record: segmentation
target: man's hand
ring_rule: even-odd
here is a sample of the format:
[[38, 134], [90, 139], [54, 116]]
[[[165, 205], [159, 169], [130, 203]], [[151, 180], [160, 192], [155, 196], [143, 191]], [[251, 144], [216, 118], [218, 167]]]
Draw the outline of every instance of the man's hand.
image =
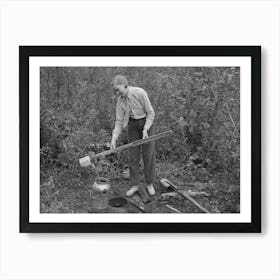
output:
[[110, 149], [115, 149], [116, 147], [116, 140], [112, 139], [110, 146]]
[[148, 138], [148, 134], [146, 129], [144, 129], [143, 132], [143, 139], [144, 139]]

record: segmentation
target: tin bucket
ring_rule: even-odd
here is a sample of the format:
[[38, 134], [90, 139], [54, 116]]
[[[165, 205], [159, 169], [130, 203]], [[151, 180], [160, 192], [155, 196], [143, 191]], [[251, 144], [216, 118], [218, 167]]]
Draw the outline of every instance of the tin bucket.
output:
[[93, 189], [100, 192], [108, 192], [106, 191], [110, 190], [110, 181], [107, 179], [103, 177], [98, 177], [100, 178], [97, 178], [92, 186]]
[[94, 209], [103, 210], [108, 208], [108, 196], [107, 192], [96, 192], [91, 196], [92, 200], [92, 206]]

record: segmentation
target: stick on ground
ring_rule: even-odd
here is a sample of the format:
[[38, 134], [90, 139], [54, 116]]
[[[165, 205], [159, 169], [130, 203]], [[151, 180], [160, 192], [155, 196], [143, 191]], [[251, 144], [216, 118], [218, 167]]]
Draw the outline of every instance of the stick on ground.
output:
[[165, 178], [165, 182], [169, 184], [174, 191], [178, 193], [186, 199], [188, 199], [190, 201], [197, 207], [202, 211], [206, 213], [210, 213], [207, 209], [202, 206], [195, 200], [187, 194], [184, 192], [180, 191], [178, 187], [173, 183], [170, 181], [166, 179]]

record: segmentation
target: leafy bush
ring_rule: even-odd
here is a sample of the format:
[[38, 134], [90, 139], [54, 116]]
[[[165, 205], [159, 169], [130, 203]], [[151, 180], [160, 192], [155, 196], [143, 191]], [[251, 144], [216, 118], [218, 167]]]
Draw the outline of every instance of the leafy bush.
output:
[[[84, 68], [74, 67], [41, 67], [41, 74], [40, 149], [41, 170], [57, 167], [69, 169], [78, 176], [81, 172], [77, 160], [91, 152], [101, 152], [110, 141], [115, 117], [115, 103], [110, 86], [111, 80], [115, 74], [120, 73], [127, 75], [132, 84], [144, 88], [148, 93], [156, 113], [155, 126], [156, 133], [172, 129], [172, 137], [162, 139], [156, 142], [157, 156], [158, 162], [170, 162], [181, 167], [184, 175], [191, 180], [205, 182], [215, 177], [231, 184], [239, 184], [240, 145], [239, 138], [240, 125], [239, 120], [239, 67], [198, 67], [188, 68], [178, 67], [174, 68], [168, 67], [129, 67], [125, 68], [115, 67]], [[127, 155], [125, 151], [117, 157], [112, 157], [108, 160], [112, 165], [121, 167], [127, 165]], [[126, 130], [119, 139], [119, 145], [126, 143]]]

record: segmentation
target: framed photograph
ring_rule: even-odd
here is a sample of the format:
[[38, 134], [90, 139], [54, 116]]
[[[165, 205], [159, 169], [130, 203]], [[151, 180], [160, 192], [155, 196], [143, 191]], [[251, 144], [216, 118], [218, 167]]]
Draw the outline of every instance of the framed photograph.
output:
[[110, 233], [125, 232], [129, 233], [214, 232], [261, 232], [261, 46], [19, 46], [20, 148], [20, 232], [106, 232]]

